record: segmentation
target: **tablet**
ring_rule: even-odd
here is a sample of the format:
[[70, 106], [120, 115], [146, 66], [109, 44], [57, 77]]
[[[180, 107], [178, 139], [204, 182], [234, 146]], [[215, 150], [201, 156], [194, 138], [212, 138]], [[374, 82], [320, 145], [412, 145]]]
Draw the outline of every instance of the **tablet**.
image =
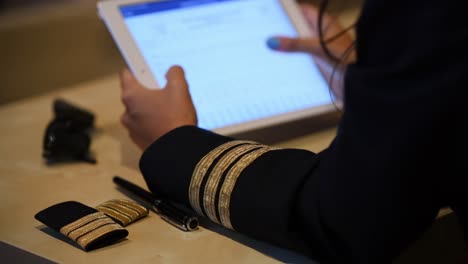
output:
[[310, 36], [307, 24], [294, 0], [175, 0], [153, 1], [129, 0], [106, 0], [98, 3], [99, 13], [106, 25], [131, 70], [142, 84], [149, 88], [160, 88], [166, 86], [165, 74], [172, 65], [181, 65], [185, 70], [186, 76], [197, 113], [200, 127], [226, 135], [232, 135], [327, 113], [334, 110], [331, 94], [327, 84], [311, 56], [297, 53], [283, 53], [269, 49], [265, 43], [270, 37], [279, 35], [294, 36]]

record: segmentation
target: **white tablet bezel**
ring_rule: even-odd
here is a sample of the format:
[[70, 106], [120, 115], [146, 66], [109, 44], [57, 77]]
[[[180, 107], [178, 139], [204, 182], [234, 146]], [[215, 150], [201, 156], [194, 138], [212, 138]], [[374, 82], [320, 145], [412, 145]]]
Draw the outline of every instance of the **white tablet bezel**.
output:
[[[98, 11], [99, 15], [106, 25], [120, 51], [132, 72], [140, 83], [149, 88], [156, 89], [160, 88], [158, 82], [153, 75], [148, 65], [143, 57], [126, 25], [120, 9], [121, 5], [128, 5], [156, 1], [144, 0], [106, 0], [97, 2]], [[336, 109], [332, 102], [328, 104], [274, 116], [215, 129], [212, 131], [226, 135], [232, 135], [267, 127], [295, 121], [325, 114], [335, 111]], [[295, 27], [300, 37], [307, 37], [312, 36], [310, 29], [298, 5], [295, 0], [278, 0], [282, 5], [287, 15]], [[158, 1], [168, 1], [166, 0], [155, 0]]]

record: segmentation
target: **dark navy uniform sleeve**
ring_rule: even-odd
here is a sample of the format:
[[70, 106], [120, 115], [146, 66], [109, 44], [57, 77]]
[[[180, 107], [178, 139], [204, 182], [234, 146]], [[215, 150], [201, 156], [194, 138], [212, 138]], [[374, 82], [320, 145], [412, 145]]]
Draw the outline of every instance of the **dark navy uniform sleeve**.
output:
[[157, 194], [183, 204], [189, 204], [189, 200], [187, 195], [190, 182], [193, 171], [196, 165], [203, 156], [216, 147], [232, 139], [195, 127], [185, 126], [174, 130], [164, 136], [154, 143], [144, 152], [140, 162], [140, 168], [151, 191]]
[[442, 206], [451, 206], [460, 217], [461, 224], [466, 227], [468, 198], [465, 191], [466, 181], [467, 117], [462, 95], [468, 81], [466, 44], [468, 40], [468, 32], [459, 18], [465, 16], [467, 4], [456, 1], [402, 1], [367, 0], [357, 27], [357, 62], [349, 67], [345, 81], [345, 109], [335, 140], [324, 152], [318, 153], [294, 149], [277, 149], [225, 137], [194, 127], [181, 127], [165, 135], [146, 150], [141, 160], [140, 167], [150, 189], [171, 199], [191, 206], [214, 221], [258, 239], [297, 250], [324, 262], [365, 263], [388, 263], [428, 229]]
[[[324, 255], [323, 250], [330, 250], [322, 245], [326, 238], [322, 233], [318, 213], [314, 213], [314, 219], [307, 224], [313, 231], [315, 239], [309, 238], [305, 239], [301, 221], [298, 221], [297, 204], [303, 186], [318, 163], [317, 155], [308, 151], [296, 149], [271, 149], [245, 168], [239, 176], [230, 200], [230, 210], [233, 229], [249, 236], [295, 250], [308, 255]], [[233, 142], [232, 138], [224, 137], [196, 127], [187, 126], [176, 129], [167, 134], [150, 146], [144, 153], [140, 162], [141, 170], [151, 191], [159, 194], [186, 205], [190, 205], [188, 194], [192, 175], [198, 162], [212, 150], [227, 142]], [[316, 210], [318, 201], [316, 199], [308, 201], [309, 209]], [[321, 250], [310, 251], [309, 241], [321, 241], [315, 246]], [[317, 191], [307, 190], [317, 193]]]

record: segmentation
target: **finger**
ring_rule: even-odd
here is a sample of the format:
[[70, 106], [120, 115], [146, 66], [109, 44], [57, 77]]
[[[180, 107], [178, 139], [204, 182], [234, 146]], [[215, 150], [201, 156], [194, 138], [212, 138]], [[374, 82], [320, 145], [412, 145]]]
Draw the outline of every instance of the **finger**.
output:
[[131, 72], [131, 71], [127, 69], [123, 69], [119, 74], [122, 91], [123, 94], [131, 90], [139, 89], [143, 89], [143, 88], [138, 81]]
[[166, 87], [170, 89], [175, 88], [181, 88], [185, 90], [189, 89], [188, 88], [188, 85], [185, 78], [185, 73], [182, 67], [178, 66], [172, 66], [168, 71], [166, 74], [167, 83]]
[[267, 44], [271, 49], [280, 51], [291, 52], [304, 52], [317, 55], [321, 55], [321, 48], [319, 40], [316, 38], [298, 38], [278, 37], [274, 37], [267, 40]]
[[125, 68], [120, 71], [119, 75], [122, 89], [124, 90], [129, 88], [132, 86], [128, 84], [133, 84], [134, 80], [135, 81], [133, 76], [131, 72], [126, 68]]
[[135, 136], [134, 129], [134, 124], [133, 120], [128, 112], [127, 111], [121, 116], [120, 120], [121, 124], [126, 128], [129, 136], [134, 143], [138, 143], [137, 142], [138, 137]]
[[182, 67], [177, 65], [176, 65], [174, 66], [173, 66], [167, 71], [166, 76], [167, 80], [185, 80], [185, 73]]
[[120, 73], [119, 75], [120, 79], [121, 93], [121, 100], [123, 104], [124, 104], [126, 108], [129, 108], [131, 99], [133, 94], [137, 91], [144, 88], [142, 88], [142, 87], [131, 72], [127, 69], [123, 69]]
[[143, 145], [141, 139], [136, 132], [137, 131], [138, 131], [134, 121], [130, 115], [126, 112], [121, 117], [121, 121], [122, 125], [126, 128], [130, 138], [131, 138], [131, 140], [141, 148], [143, 149], [144, 143]]

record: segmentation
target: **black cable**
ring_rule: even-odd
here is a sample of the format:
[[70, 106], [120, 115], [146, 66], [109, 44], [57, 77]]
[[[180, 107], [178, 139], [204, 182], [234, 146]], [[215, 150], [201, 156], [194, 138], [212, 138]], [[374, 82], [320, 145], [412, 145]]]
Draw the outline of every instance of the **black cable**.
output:
[[[341, 57], [335, 64], [333, 68], [332, 72], [328, 81], [328, 84], [330, 88], [329, 90], [330, 96], [332, 99], [333, 104], [338, 111], [342, 112], [341, 110], [333, 99], [334, 95], [332, 94], [333, 92], [333, 86], [334, 77], [337, 71], [341, 64], [343, 64], [348, 58], [351, 54], [356, 45], [356, 41], [353, 41], [349, 47], [344, 51]], [[345, 103], [344, 98], [343, 99], [343, 103]], [[344, 72], [342, 76], [346, 75], [345, 74]]]
[[329, 38], [325, 39], [323, 29], [323, 22], [327, 7], [328, 7], [329, 1], [327, 0], [322, 0], [321, 4], [319, 8], [318, 23], [318, 28], [319, 40], [321, 47], [328, 58], [335, 62], [340, 61], [340, 58], [336, 57], [329, 49], [327, 45], [328, 44], [336, 40], [342, 36], [355, 27], [357, 23], [354, 23], [345, 28], [333, 36]]
[[356, 28], [355, 27], [357, 23], [353, 23], [353, 24], [347, 27], [338, 33], [331, 37], [325, 40], [325, 44], [331, 43], [332, 42], [336, 40], [345, 34], [350, 30], [354, 28]]
[[324, 37], [323, 26], [323, 18], [325, 14], [325, 12], [328, 6], [329, 1], [327, 0], [322, 0], [322, 1], [319, 8], [318, 21], [318, 28], [319, 40], [321, 47], [328, 58], [335, 62], [339, 62], [339, 58], [332, 54], [328, 48]]

